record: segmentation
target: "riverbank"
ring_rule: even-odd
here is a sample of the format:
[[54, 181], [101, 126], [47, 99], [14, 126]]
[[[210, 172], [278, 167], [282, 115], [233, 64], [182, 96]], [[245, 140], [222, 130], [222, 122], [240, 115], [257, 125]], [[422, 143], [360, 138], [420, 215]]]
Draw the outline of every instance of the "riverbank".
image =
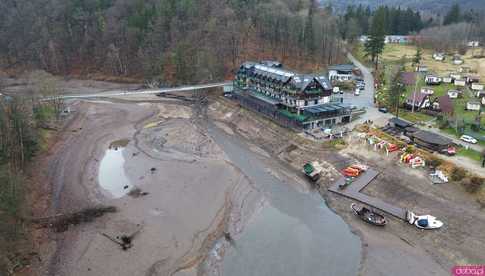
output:
[[[287, 256], [280, 254], [280, 260], [303, 272], [315, 273], [324, 267], [347, 274], [356, 274], [360, 257], [360, 241], [335, 214], [329, 211], [322, 217], [315, 218], [323, 209], [324, 203], [320, 197], [306, 198], [311, 195], [306, 183], [293, 173], [285, 171], [266, 162], [269, 156], [255, 144], [240, 144], [240, 150], [229, 158], [221, 145], [227, 146], [240, 140], [221, 124], [208, 124], [204, 105], [158, 99], [154, 96], [149, 102], [129, 101], [125, 99], [73, 102], [72, 109], [75, 118], [53, 149], [47, 161], [50, 179], [54, 188], [53, 210], [57, 213], [67, 213], [102, 204], [116, 207], [118, 211], [90, 223], [71, 227], [65, 233], [51, 234], [57, 245], [50, 260], [42, 266], [39, 275], [194, 275], [201, 272], [210, 275], [213, 268], [206, 259], [214, 244], [228, 235], [240, 246], [246, 244], [239, 239], [254, 214], [263, 214], [271, 210], [280, 214], [280, 219], [269, 221], [263, 216], [253, 231], [257, 233], [270, 234], [262, 229], [270, 223], [276, 230], [288, 228], [286, 234], [273, 241], [274, 246], [282, 246], [282, 240], [295, 242], [285, 250]], [[275, 256], [276, 248], [268, 248], [255, 272], [266, 269], [268, 273], [279, 271], [292, 275], [290, 270], [280, 270], [283, 266], [269, 266], [269, 255]], [[110, 170], [118, 169], [121, 163], [125, 176], [115, 176], [115, 183], [102, 184], [106, 158], [114, 163]], [[137, 233], [133, 241], [133, 247], [125, 251], [106, 237], [116, 237]], [[322, 251], [319, 242], [338, 243], [343, 251], [337, 255]], [[242, 154], [254, 162], [264, 162], [257, 168], [245, 167], [233, 160]], [[327, 239], [321, 236], [330, 220], [335, 222], [328, 235], [339, 234], [344, 242], [337, 238]], [[312, 254], [305, 260], [315, 259], [312, 265], [290, 256], [300, 256], [304, 252]], [[292, 231], [288, 227], [299, 221], [304, 232]], [[344, 254], [351, 263], [342, 267], [337, 260]], [[246, 275], [244, 270], [234, 268], [232, 275]], [[125, 190], [137, 189], [136, 195]], [[224, 263], [220, 273], [228, 269]], [[304, 214], [312, 216], [302, 221]], [[116, 188], [116, 181], [124, 183]], [[247, 250], [250, 256], [254, 255], [252, 250]], [[269, 241], [268, 236], [260, 241]], [[296, 198], [300, 203], [292, 203]], [[214, 135], [220, 137], [216, 142]], [[250, 263], [241, 263], [245, 267]]]
[[[423, 274], [423, 271], [440, 274], [447, 273], [452, 266], [462, 263], [481, 263], [485, 261], [481, 253], [485, 248], [485, 244], [480, 242], [484, 237], [480, 230], [485, 224], [483, 208], [473, 195], [468, 194], [458, 183], [448, 183], [444, 185], [432, 185], [425, 170], [411, 170], [405, 166], [399, 164], [397, 156], [386, 157], [375, 152], [359, 143], [352, 143], [339, 152], [331, 149], [329, 145], [310, 142], [244, 110], [239, 109], [228, 100], [213, 105], [212, 110], [220, 113], [214, 118], [222, 118], [226, 123], [253, 141], [258, 141], [268, 153], [297, 170], [306, 162], [318, 160], [330, 169], [326, 173], [325, 177], [320, 183], [320, 192], [330, 206], [350, 224], [363, 237], [364, 253], [362, 268], [363, 274], [374, 275], [383, 267], [375, 265], [376, 260], [382, 260], [381, 264], [396, 268], [392, 275]], [[364, 192], [406, 209], [410, 209], [420, 213], [432, 214], [443, 219], [446, 226], [438, 231], [425, 232], [414, 229], [404, 222], [391, 218], [391, 224], [383, 231], [362, 223], [356, 219], [349, 210], [350, 200], [327, 192], [327, 188], [340, 175], [339, 171], [351, 163], [363, 163], [371, 166], [381, 172], [378, 177]], [[409, 270], [398, 268], [407, 265]]]
[[[52, 207], [57, 212], [65, 212], [100, 204], [116, 206], [119, 211], [90, 223], [70, 228], [67, 232], [50, 235], [53, 258], [42, 265], [39, 275], [195, 275], [200, 272], [209, 275], [226, 275], [223, 271], [237, 271], [241, 264], [234, 260], [252, 261], [248, 256], [264, 262], [268, 255], [243, 255], [263, 245], [265, 240], [296, 241], [280, 254], [281, 247], [267, 245], [262, 248], [275, 251], [269, 258], [282, 264], [290, 257], [290, 264], [305, 265], [302, 251], [314, 250], [323, 256], [338, 257], [332, 264], [350, 266], [348, 256], [321, 249], [339, 245], [315, 247], [311, 245], [334, 239], [331, 232], [315, 231], [313, 227], [324, 227], [329, 213], [310, 209], [317, 207], [326, 209], [325, 204], [299, 172], [305, 162], [317, 159], [328, 168], [318, 191], [330, 206], [361, 238], [362, 246], [361, 275], [385, 274], [392, 270], [393, 275], [445, 274], [452, 265], [459, 263], [483, 262], [483, 234], [479, 231], [484, 225], [483, 213], [477, 203], [472, 201], [456, 185], [430, 186], [421, 175], [398, 167], [390, 173], [395, 163], [358, 147], [351, 147], [339, 153], [330, 145], [310, 141], [293, 132], [283, 129], [221, 97], [191, 98], [183, 101], [144, 96], [139, 98], [76, 102], [73, 106], [73, 121], [50, 152], [45, 164], [56, 197]], [[391, 218], [385, 229], [377, 229], [356, 219], [349, 210], [350, 200], [328, 193], [326, 188], [338, 178], [340, 169], [357, 160], [376, 167], [383, 173], [365, 192], [397, 204], [404, 208], [415, 207], [422, 212], [428, 212], [443, 218], [446, 224], [444, 229], [431, 232], [418, 231], [405, 223]], [[131, 186], [138, 188], [140, 192], [116, 199], [99, 187], [98, 179], [100, 164], [111, 144], [120, 140], [128, 140], [122, 151], [123, 167]], [[230, 154], [213, 135], [212, 128], [226, 139], [240, 141], [257, 159], [245, 158], [239, 162], [233, 161], [247, 154]], [[251, 164], [262, 161], [265, 178], [278, 180], [281, 184], [267, 185], [268, 180], [254, 182], [254, 176], [243, 172], [244, 162]], [[137, 232], [132, 248], [125, 251], [104, 236], [128, 235]], [[261, 230], [261, 223], [271, 222], [270, 218], [276, 218], [281, 228]], [[281, 235], [262, 235], [279, 229], [293, 229]], [[285, 205], [290, 201], [301, 197], [301, 203]], [[306, 269], [317, 269], [321, 265], [314, 262]], [[208, 101], [207, 115], [200, 103]], [[348, 228], [338, 222], [336, 230]], [[288, 214], [297, 220], [289, 224]], [[465, 228], [473, 219], [477, 225]], [[281, 192], [279, 186], [291, 190]], [[259, 269], [265, 265], [277, 263], [261, 263]], [[300, 211], [306, 208], [308, 215]]]
[[[232, 198], [233, 190], [239, 190], [239, 196], [250, 194], [252, 188], [238, 170], [226, 162], [222, 152], [202, 135], [186, 116], [190, 109], [169, 104], [162, 111], [156, 104], [104, 102], [81, 102], [74, 110], [77, 118], [70, 129], [64, 135], [51, 156], [48, 168], [51, 180], [55, 188], [53, 207], [57, 212], [65, 213], [100, 204], [116, 206], [117, 213], [99, 219], [92, 223], [72, 227], [66, 232], [54, 236], [57, 246], [51, 262], [43, 265], [41, 275], [142, 275], [172, 275], [193, 269], [204, 257], [215, 239], [220, 238], [232, 209], [237, 209], [239, 201]], [[98, 188], [98, 169], [105, 153], [113, 142], [123, 139], [130, 140], [123, 149], [124, 169], [131, 185], [141, 190], [139, 193], [116, 198], [111, 195], [112, 191]], [[134, 233], [139, 232], [133, 242], [133, 248], [125, 251], [103, 235], [114, 237]], [[243, 196], [249, 202], [259, 200], [256, 196]], [[167, 108], [174, 110], [181, 109], [185, 112], [173, 112], [167, 117]], [[152, 121], [161, 123], [152, 127]]]

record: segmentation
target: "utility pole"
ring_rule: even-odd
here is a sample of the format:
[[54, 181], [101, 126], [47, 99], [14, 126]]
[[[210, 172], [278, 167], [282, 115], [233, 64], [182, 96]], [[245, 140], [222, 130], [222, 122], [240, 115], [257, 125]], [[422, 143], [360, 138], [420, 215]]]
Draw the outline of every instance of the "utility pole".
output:
[[[416, 77], [415, 83], [415, 87], [413, 93], [412, 111], [412, 113], [414, 113], [416, 97], [417, 88], [418, 84], [419, 76], [419, 72], [416, 72], [415, 79]], [[419, 65], [418, 66], [419, 68]]]

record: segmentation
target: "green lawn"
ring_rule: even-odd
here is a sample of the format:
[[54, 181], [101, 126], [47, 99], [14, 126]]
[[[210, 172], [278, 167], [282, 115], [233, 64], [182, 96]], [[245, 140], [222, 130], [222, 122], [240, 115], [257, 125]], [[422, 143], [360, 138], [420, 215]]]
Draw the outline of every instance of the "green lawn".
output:
[[[471, 130], [470, 126], [467, 126], [465, 129], [464, 133], [470, 135], [478, 139], [479, 140], [478, 144], [485, 146], [485, 140], [481, 140], [480, 141], [479, 136], [485, 137], [485, 130], [481, 130], [480, 132], [476, 133]], [[449, 128], [441, 129], [441, 131], [442, 131], [449, 134], [454, 136], [458, 138], [462, 135], [461, 134], [457, 132], [456, 128], [452, 127], [447, 127]]]
[[363, 64], [370, 68], [373, 68], [374, 65], [372, 63], [365, 55], [364, 48], [363, 44], [359, 43], [358, 43], [353, 47], [352, 51], [352, 55]]
[[475, 161], [480, 162], [482, 159], [481, 153], [472, 149], [459, 148], [456, 155], [466, 157]]
[[[454, 107], [454, 116], [458, 117], [460, 120], [463, 119], [468, 123], [474, 122], [477, 115], [477, 111], [466, 111], [465, 109], [467, 101], [472, 101], [476, 100], [475, 98], [470, 96], [470, 91], [464, 90], [461, 98], [456, 99], [452, 99]], [[448, 91], [457, 88], [452, 84], [440, 84], [442, 85], [428, 86], [434, 90], [434, 94], [430, 97], [433, 100], [441, 96], [446, 95]], [[414, 86], [406, 86], [406, 90], [405, 94], [406, 98], [413, 94]], [[424, 76], [421, 76], [418, 82], [417, 91], [420, 91], [422, 87], [426, 86], [424, 82]], [[482, 118], [483, 123], [482, 126], [485, 126], [485, 115], [483, 113]]]
[[434, 117], [423, 113], [417, 112], [412, 113], [412, 112], [409, 111], [404, 109], [400, 109], [399, 113], [399, 117], [405, 120], [415, 123], [426, 122], [434, 119]]

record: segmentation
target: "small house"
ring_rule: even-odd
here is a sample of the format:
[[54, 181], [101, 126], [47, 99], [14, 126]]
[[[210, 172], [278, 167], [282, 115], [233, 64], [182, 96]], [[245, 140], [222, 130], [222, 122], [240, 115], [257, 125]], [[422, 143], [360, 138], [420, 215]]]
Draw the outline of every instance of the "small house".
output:
[[431, 95], [434, 94], [434, 90], [432, 88], [426, 87], [422, 87], [420, 91], [422, 93], [427, 95]]
[[390, 44], [388, 43], [395, 44], [407, 44], [411, 42], [412, 41], [412, 37], [411, 36], [399, 35], [389, 35], [385, 36], [385, 44]]
[[362, 35], [359, 37], [359, 41], [362, 43], [366, 43], [369, 39], [370, 38], [366, 35]]
[[452, 141], [451, 139], [435, 133], [423, 130], [420, 130], [413, 133], [408, 134], [412, 140], [416, 145], [435, 151], [440, 151], [447, 148], [451, 145]]
[[447, 93], [448, 97], [452, 99], [454, 99], [458, 98], [458, 97], [460, 93], [460, 91], [458, 90], [449, 90]]
[[453, 79], [451, 78], [453, 77], [447, 76], [442, 78], [442, 82], [445, 83], [449, 84], [452, 83]]
[[471, 70], [472, 69], [468, 66], [463, 66], [459, 68], [458, 71], [460, 73], [469, 73]]
[[355, 67], [353, 64], [341, 64], [337, 65], [329, 66], [328, 71], [328, 78], [330, 81], [343, 82], [352, 81], [354, 76], [353, 72]]
[[425, 77], [425, 81], [427, 85], [437, 85], [441, 84], [442, 80], [442, 78], [434, 75], [428, 75]]
[[415, 110], [416, 109], [428, 108], [430, 106], [430, 102], [429, 95], [422, 93], [418, 92], [420, 93], [413, 93], [406, 99], [406, 103], [405, 103], [407, 107], [412, 109], [414, 105]]
[[394, 117], [390, 119], [389, 118], [388, 125], [392, 127], [400, 130], [404, 132], [406, 128], [413, 126], [413, 123], [407, 121], [399, 118]]
[[409, 85], [407, 86], [414, 85], [415, 85], [416, 81], [416, 73], [414, 72], [402, 72], [401, 75], [401, 82], [405, 85]]
[[469, 83], [479, 83], [480, 81], [480, 76], [478, 75], [474, 75], [470, 74], [466, 76], [465, 77], [466, 81]]
[[453, 58], [452, 63], [455, 65], [460, 65], [464, 63], [463, 59], [458, 55], [455, 55]]
[[433, 57], [434, 60], [439, 61], [444, 61], [445, 59], [445, 53], [434, 53], [432, 57]]
[[462, 79], [462, 78], [461, 74], [455, 73], [450, 73], [450, 77], [454, 80], [453, 81], [457, 79]]
[[425, 65], [418, 65], [415, 70], [417, 72], [428, 72], [429, 70], [427, 66]]
[[467, 46], [470, 47], [474, 48], [475, 47], [479, 47], [480, 44], [479, 41], [469, 41], [468, 43], [467, 41]]
[[460, 59], [455, 59], [451, 62], [455, 65], [460, 65], [464, 63], [464, 61]]
[[476, 111], [480, 110], [481, 106], [481, 103], [479, 102], [467, 102], [466, 106], [466, 110], [472, 111]]
[[478, 92], [477, 93], [477, 97], [480, 101], [482, 105], [485, 105], [485, 91], [480, 91]]
[[455, 79], [454, 84], [456, 86], [465, 87], [466, 85], [466, 80], [462, 79]]
[[471, 89], [475, 91], [480, 91], [484, 90], [484, 86], [483, 84], [473, 83], [472, 82]]
[[452, 101], [448, 95], [443, 95], [445, 96], [438, 97], [438, 98], [433, 105], [433, 108], [438, 110], [442, 113], [449, 115], [452, 115], [454, 110]]

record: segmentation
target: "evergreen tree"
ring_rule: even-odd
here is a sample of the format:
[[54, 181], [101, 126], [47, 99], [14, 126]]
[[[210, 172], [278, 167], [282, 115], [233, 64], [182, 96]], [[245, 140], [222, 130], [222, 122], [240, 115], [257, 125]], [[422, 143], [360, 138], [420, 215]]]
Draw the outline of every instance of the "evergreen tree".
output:
[[371, 57], [372, 62], [374, 62], [377, 69], [379, 55], [382, 53], [385, 45], [385, 12], [386, 12], [383, 8], [379, 8], [376, 12], [372, 20], [370, 31], [368, 38], [368, 40], [365, 44], [365, 50], [366, 56]]
[[417, 65], [420, 64], [422, 57], [422, 51], [420, 47], [417, 47], [416, 53], [413, 59], [413, 65]]
[[443, 25], [449, 25], [451, 24], [460, 22], [462, 18], [461, 11], [459, 6], [458, 3], [455, 3], [450, 9], [448, 13], [445, 16], [443, 21]]
[[312, 53], [315, 51], [314, 37], [313, 20], [313, 16], [317, 6], [316, 0], [310, 0], [310, 4], [308, 12], [308, 14], [305, 25], [304, 34], [304, 42], [307, 49]]
[[391, 86], [389, 92], [389, 98], [391, 106], [391, 110], [392, 109], [396, 111], [396, 117], [400, 116], [399, 115], [399, 108], [401, 104], [401, 98], [403, 97], [405, 90], [405, 86], [403, 83], [402, 78], [402, 74], [404, 71], [405, 59], [403, 56], [394, 70], [391, 81]]

